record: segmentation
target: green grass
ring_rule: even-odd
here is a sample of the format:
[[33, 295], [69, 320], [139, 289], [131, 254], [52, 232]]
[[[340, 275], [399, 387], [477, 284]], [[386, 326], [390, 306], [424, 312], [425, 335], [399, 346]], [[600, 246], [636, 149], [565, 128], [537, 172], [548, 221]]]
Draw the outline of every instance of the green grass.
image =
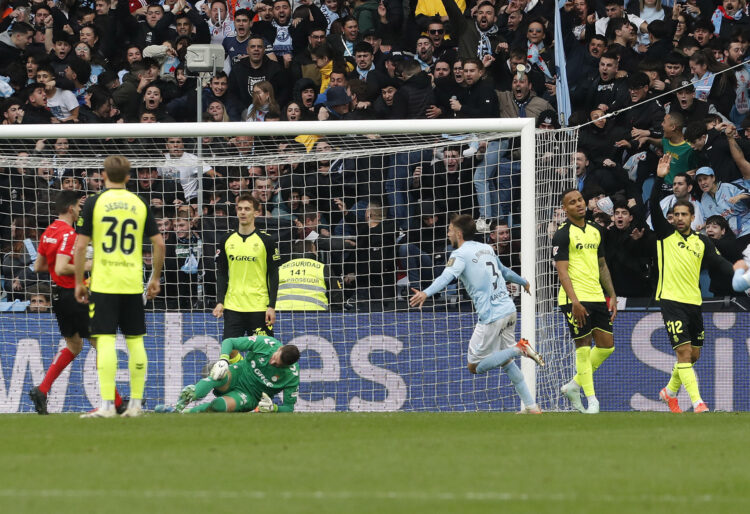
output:
[[750, 473], [748, 466], [748, 414], [671, 415], [658, 413], [624, 413], [587, 416], [566, 413], [535, 416], [490, 413], [300, 414], [286, 415], [149, 415], [140, 419], [82, 420], [73, 415], [0, 415], [0, 513], [75, 513], [362, 512], [525, 512], [534, 513], [595, 512], [683, 513], [748, 512], [750, 508]]

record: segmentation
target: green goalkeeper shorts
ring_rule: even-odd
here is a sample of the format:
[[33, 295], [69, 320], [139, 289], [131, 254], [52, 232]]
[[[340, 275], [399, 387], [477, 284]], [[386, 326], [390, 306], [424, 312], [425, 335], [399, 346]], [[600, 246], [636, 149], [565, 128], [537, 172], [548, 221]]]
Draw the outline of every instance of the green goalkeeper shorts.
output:
[[237, 389], [236, 389], [225, 392], [221, 397], [234, 399], [236, 406], [235, 412], [243, 412], [252, 411], [258, 404], [258, 400], [252, 395]]

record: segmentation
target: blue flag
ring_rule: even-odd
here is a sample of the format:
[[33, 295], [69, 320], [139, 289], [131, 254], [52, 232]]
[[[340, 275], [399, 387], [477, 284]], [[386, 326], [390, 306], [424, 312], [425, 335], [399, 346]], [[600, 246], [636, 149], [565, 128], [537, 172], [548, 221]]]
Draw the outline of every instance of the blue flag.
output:
[[560, 11], [567, 0], [558, 0], [558, 8], [555, 14], [554, 23], [555, 56], [556, 70], [556, 89], [557, 107], [559, 119], [561, 126], [567, 126], [568, 119], [571, 113], [571, 107], [570, 96], [567, 78], [566, 65], [566, 60], [561, 26]]

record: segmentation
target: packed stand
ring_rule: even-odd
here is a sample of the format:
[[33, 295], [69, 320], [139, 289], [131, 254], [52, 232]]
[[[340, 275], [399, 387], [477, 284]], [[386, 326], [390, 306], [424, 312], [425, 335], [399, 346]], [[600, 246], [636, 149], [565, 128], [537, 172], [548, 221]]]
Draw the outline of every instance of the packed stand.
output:
[[[750, 240], [750, 166], [749, 69], [743, 65], [750, 43], [750, 18], [744, 0], [633, 1], [609, 0], [566, 2], [559, 10], [563, 40], [553, 40], [556, 0], [414, 0], [322, 0], [204, 1], [82, 0], [38, 2], [16, 0], [6, 4], [0, 26], [0, 90], [3, 124], [208, 122], [534, 117], [540, 130], [559, 129], [556, 60], [565, 55], [571, 110], [567, 125], [582, 125], [578, 150], [570, 167], [595, 219], [608, 233], [608, 261], [620, 296], [651, 297], [655, 281], [653, 239], [646, 208], [658, 159], [664, 152], [674, 156], [660, 201], [666, 215], [677, 199], [689, 199], [696, 208], [695, 230], [705, 231], [728, 259], [740, 259]], [[506, 264], [519, 271], [519, 155], [515, 140], [459, 140], [424, 149], [359, 157], [334, 156], [355, 139], [302, 135], [292, 138], [204, 138], [200, 143], [176, 136], [165, 140], [85, 141], [86, 151], [151, 157], [161, 165], [135, 167], [129, 186], [152, 207], [168, 245], [164, 293], [153, 302], [156, 309], [206, 309], [216, 301], [214, 253], [223, 234], [234, 227], [234, 198], [247, 190], [258, 202], [257, 225], [275, 236], [284, 261], [301, 254], [327, 263], [330, 305], [364, 300], [391, 301], [439, 275], [450, 251], [445, 232], [451, 213], [469, 213]], [[4, 168], [0, 181], [0, 239], [3, 243], [2, 288], [7, 300], [36, 298], [36, 309], [44, 309], [46, 276], [34, 274], [31, 265], [38, 236], [53, 217], [49, 205], [58, 189], [76, 189], [89, 196], [104, 187], [99, 169], [70, 164], [84, 143], [62, 139], [17, 142], [16, 164]], [[185, 67], [191, 44], [222, 44], [227, 59], [215, 72], [197, 77]], [[212, 157], [231, 155], [250, 161], [261, 151], [307, 156], [284, 164], [212, 165]], [[704, 294], [726, 294], [728, 286], [707, 280]], [[46, 159], [46, 166], [23, 166], [24, 156]]]

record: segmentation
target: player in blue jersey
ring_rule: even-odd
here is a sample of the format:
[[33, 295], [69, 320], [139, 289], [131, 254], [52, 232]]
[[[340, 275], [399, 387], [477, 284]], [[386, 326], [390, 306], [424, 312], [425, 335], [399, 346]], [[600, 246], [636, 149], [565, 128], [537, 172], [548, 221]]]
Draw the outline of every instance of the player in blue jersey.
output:
[[543, 359], [534, 351], [525, 339], [515, 343], [516, 307], [508, 293], [506, 280], [522, 286], [528, 294], [531, 286], [528, 281], [503, 265], [491, 246], [471, 240], [476, 231], [474, 220], [469, 215], [459, 215], [451, 220], [448, 230], [448, 237], [454, 249], [442, 274], [424, 291], [413, 290], [414, 294], [410, 300], [411, 307], [421, 307], [426, 299], [442, 290], [455, 278], [459, 278], [471, 298], [479, 320], [469, 343], [468, 356], [468, 369], [472, 374], [483, 373], [501, 366], [512, 382], [524, 405], [522, 413], [541, 413], [525, 382], [520, 369], [513, 360], [522, 355], [532, 359], [540, 366], [544, 365]]

